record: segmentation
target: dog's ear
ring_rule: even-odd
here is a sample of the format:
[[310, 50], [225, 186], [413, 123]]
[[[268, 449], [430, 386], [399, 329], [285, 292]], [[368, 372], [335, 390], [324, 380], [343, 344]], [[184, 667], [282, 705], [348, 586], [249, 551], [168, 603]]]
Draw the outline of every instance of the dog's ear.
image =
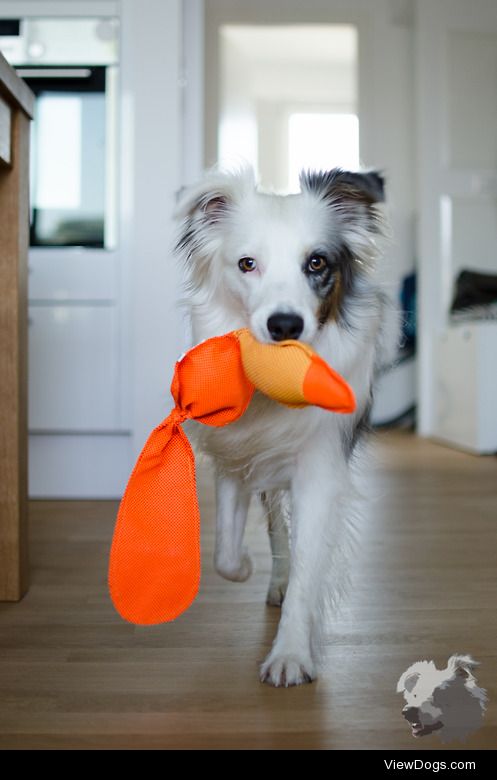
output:
[[179, 220], [190, 219], [196, 216], [202, 219], [209, 223], [219, 221], [229, 208], [233, 199], [233, 195], [228, 186], [223, 187], [218, 184], [205, 182], [204, 186], [198, 186], [190, 188], [183, 187], [177, 194], [177, 207], [175, 213], [175, 218]]
[[337, 204], [344, 202], [351, 204], [360, 204], [364, 206], [370, 206], [385, 200], [385, 178], [379, 171], [355, 172], [344, 171], [338, 167], [329, 171], [302, 171], [300, 175], [300, 183], [302, 190], [308, 191], [330, 200]]
[[419, 672], [412, 672], [408, 670], [403, 673], [399, 679], [396, 690], [397, 693], [403, 693], [404, 691], [411, 692], [415, 686], [420, 676]]
[[348, 242], [355, 254], [362, 255], [364, 261], [370, 260], [371, 252], [370, 240], [373, 234], [384, 234], [386, 225], [379, 204], [385, 200], [384, 177], [378, 171], [360, 172], [351, 172], [336, 168], [330, 171], [311, 172], [306, 170], [300, 174], [300, 183], [302, 192], [312, 194], [327, 204], [334, 215], [338, 216], [345, 228], [349, 230]]
[[247, 166], [231, 172], [214, 169], [206, 173], [201, 181], [194, 185], [180, 190], [177, 195], [176, 220], [180, 222], [180, 232], [176, 247], [178, 251], [191, 258], [201, 247], [204, 251], [207, 245], [213, 250], [212, 240], [216, 241], [219, 237], [216, 227], [223, 222], [233, 209], [238, 201], [245, 197], [249, 191], [255, 189], [255, 180], [253, 170]]
[[473, 673], [473, 672], [479, 664], [470, 655], [453, 655], [448, 659], [447, 669], [452, 672], [457, 676], [469, 680], [475, 679]]

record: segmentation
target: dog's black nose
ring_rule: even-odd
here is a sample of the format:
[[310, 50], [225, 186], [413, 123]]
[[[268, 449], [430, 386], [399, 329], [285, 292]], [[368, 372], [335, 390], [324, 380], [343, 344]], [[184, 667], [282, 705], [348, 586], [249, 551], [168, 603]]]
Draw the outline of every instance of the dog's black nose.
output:
[[298, 315], [289, 313], [275, 313], [268, 318], [267, 323], [267, 327], [273, 341], [281, 341], [287, 339], [299, 339], [304, 327], [304, 322], [302, 317]]
[[407, 721], [416, 723], [419, 718], [419, 712], [418, 708], [409, 706], [405, 706], [402, 711], [403, 715]]

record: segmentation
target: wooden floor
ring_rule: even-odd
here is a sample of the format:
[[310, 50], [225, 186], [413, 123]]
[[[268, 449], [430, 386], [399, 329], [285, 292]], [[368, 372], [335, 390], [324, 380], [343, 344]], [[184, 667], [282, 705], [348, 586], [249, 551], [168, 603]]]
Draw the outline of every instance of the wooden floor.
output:
[[396, 680], [412, 661], [427, 658], [444, 665], [450, 653], [471, 653], [482, 663], [477, 678], [488, 689], [491, 700], [484, 727], [465, 745], [472, 748], [497, 748], [497, 457], [476, 458], [416, 439], [408, 432], [377, 436], [375, 469], [368, 481], [369, 500], [361, 549], [354, 564], [354, 586], [340, 616], [335, 619], [326, 655], [326, 668], [316, 683], [292, 689], [274, 689], [258, 682], [258, 666], [271, 644], [279, 611], [263, 604], [269, 576], [268, 543], [261, 523], [254, 516], [249, 535], [259, 569], [248, 584], [227, 583], [212, 570], [212, 490], [207, 472], [201, 481], [205, 569], [199, 598], [187, 614], [171, 625], [138, 629], [123, 622], [114, 612], [106, 592], [106, 563], [116, 507], [114, 502], [33, 502], [32, 507], [32, 588], [21, 604], [0, 604], [0, 748], [441, 748], [436, 735], [415, 741], [401, 715], [402, 700], [395, 692]]

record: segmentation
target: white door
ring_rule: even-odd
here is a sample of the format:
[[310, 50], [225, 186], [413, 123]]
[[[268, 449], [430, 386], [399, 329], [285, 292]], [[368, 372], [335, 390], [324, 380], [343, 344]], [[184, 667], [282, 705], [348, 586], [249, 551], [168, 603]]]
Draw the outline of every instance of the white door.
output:
[[[419, 338], [420, 345], [419, 430], [422, 435], [440, 435], [443, 384], [440, 380], [439, 344], [448, 337], [449, 315], [454, 281], [462, 267], [497, 273], [497, 1], [490, 0], [418, 0], [417, 53], [418, 101], [418, 189], [420, 213], [419, 236]], [[475, 382], [475, 391], [470, 402], [477, 404], [478, 389]], [[466, 403], [459, 415], [472, 414]]]

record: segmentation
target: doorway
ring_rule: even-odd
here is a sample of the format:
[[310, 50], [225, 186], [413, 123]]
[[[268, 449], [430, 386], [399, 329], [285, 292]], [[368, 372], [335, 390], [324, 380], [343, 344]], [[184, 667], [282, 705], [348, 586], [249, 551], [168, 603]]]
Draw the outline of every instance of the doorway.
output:
[[357, 74], [358, 70], [358, 29], [352, 24], [257, 25], [226, 24], [219, 28], [219, 85], [220, 93], [217, 144], [217, 159], [226, 166], [247, 162], [254, 168], [262, 186], [285, 192], [298, 192], [298, 176], [301, 169], [327, 169], [339, 166], [351, 170], [358, 169], [360, 163]]
[[[342, 0], [314, 1], [304, 5], [296, 0], [268, 4], [266, 0], [253, 0], [250, 4], [224, 0], [204, 0], [202, 68], [194, 58], [186, 62], [190, 80], [187, 94], [191, 97], [202, 91], [204, 126], [191, 115], [186, 132], [195, 135], [196, 146], [204, 148], [203, 169], [219, 163], [226, 168], [246, 161], [254, 167], [262, 187], [284, 193], [296, 192], [298, 168], [378, 168], [387, 177], [387, 208], [392, 239], [384, 246], [384, 257], [376, 270], [396, 309], [404, 313], [402, 321], [413, 323], [411, 299], [405, 304], [403, 290], [415, 271], [416, 255], [415, 145], [414, 84], [414, 18], [407, 3], [393, 4], [383, 0], [354, 0], [343, 4]], [[395, 373], [385, 372], [373, 412], [375, 423], [389, 422], [403, 415], [415, 405], [416, 357], [412, 352]], [[394, 325], [387, 354], [396, 356], [398, 325]], [[191, 80], [196, 64], [197, 82]]]

